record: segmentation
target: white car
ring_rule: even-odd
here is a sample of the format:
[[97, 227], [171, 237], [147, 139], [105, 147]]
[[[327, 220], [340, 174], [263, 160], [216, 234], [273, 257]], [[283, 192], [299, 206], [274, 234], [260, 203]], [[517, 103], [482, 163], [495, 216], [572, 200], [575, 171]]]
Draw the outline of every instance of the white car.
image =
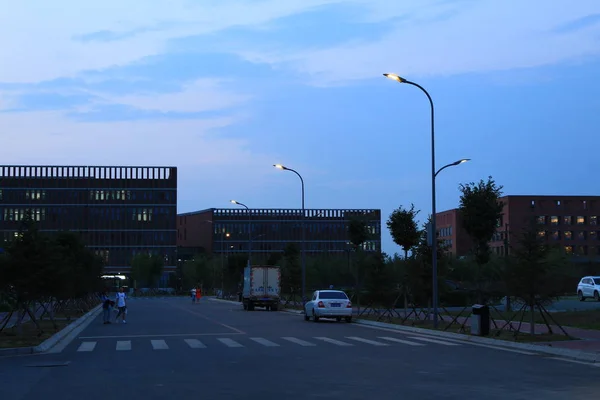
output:
[[577, 294], [580, 301], [585, 301], [586, 298], [593, 298], [597, 301], [600, 301], [600, 276], [586, 276], [581, 279], [577, 287]]
[[318, 290], [313, 293], [312, 299], [305, 304], [304, 309], [304, 317], [305, 321], [309, 321], [312, 316], [314, 322], [318, 322], [320, 318], [334, 318], [340, 321], [343, 317], [346, 322], [352, 322], [352, 304], [345, 292], [337, 290]]

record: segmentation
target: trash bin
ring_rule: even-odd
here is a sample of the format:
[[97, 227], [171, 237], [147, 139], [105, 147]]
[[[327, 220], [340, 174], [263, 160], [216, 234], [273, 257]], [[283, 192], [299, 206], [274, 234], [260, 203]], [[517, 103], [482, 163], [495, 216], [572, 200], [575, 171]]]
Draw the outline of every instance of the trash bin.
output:
[[484, 336], [488, 336], [490, 329], [490, 322], [489, 307], [486, 305], [476, 304], [472, 306], [471, 327], [471, 335]]

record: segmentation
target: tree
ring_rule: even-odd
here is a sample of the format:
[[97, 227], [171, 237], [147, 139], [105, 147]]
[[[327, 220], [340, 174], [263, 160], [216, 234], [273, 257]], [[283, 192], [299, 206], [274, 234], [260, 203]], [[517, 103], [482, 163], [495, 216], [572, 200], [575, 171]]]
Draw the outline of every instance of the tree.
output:
[[300, 252], [296, 244], [290, 241], [286, 246], [284, 250], [282, 259], [283, 263], [282, 268], [282, 281], [283, 279], [282, 291], [286, 292], [289, 290], [293, 295], [301, 285], [301, 273]]
[[370, 237], [370, 235], [367, 224], [363, 218], [358, 217], [350, 218], [348, 229], [349, 240], [354, 250], [355, 256], [355, 285], [356, 301], [358, 309], [360, 310], [360, 290], [363, 272], [363, 257], [362, 246]]
[[482, 266], [486, 264], [490, 259], [490, 253], [489, 242], [497, 230], [503, 209], [503, 204], [499, 199], [502, 193], [502, 186], [497, 186], [491, 175], [486, 182], [482, 180], [479, 183], [461, 184], [459, 188], [462, 194], [460, 200], [459, 212], [463, 228], [471, 239], [475, 260], [478, 266], [478, 292], [479, 302], [483, 301], [481, 292]]
[[390, 263], [386, 261], [386, 254], [382, 252], [377, 252], [374, 254], [370, 254], [366, 260], [367, 265], [365, 277], [365, 287], [369, 293], [369, 299], [372, 304], [394, 308], [396, 304], [392, 304], [395, 299], [394, 293], [396, 285], [392, 272]]
[[211, 262], [203, 253], [195, 256], [192, 260], [185, 261], [182, 268], [183, 284], [186, 289], [188, 289], [202, 285], [203, 289], [206, 290], [210, 286], [216, 285], [215, 274], [213, 270], [210, 266]]
[[149, 254], [138, 254], [132, 259], [131, 266], [131, 275], [136, 284], [137, 287], [156, 287], [160, 278], [162, 275], [164, 267], [164, 263], [161, 256]]
[[511, 262], [507, 263], [505, 273], [505, 281], [510, 294], [522, 300], [529, 309], [531, 318], [530, 333], [535, 335], [535, 310], [537, 306], [543, 314], [543, 305], [559, 298], [566, 290], [564, 283], [568, 278], [570, 269], [569, 264], [562, 254], [546, 244], [539, 234], [540, 228], [533, 219], [525, 228], [516, 241], [511, 258]]
[[404, 258], [408, 258], [408, 252], [414, 248], [418, 243], [421, 235], [416, 220], [416, 216], [420, 211], [415, 209], [414, 204], [411, 204], [410, 209], [405, 209], [401, 206], [392, 212], [387, 221], [387, 226], [394, 241], [398, 245], [404, 250]]

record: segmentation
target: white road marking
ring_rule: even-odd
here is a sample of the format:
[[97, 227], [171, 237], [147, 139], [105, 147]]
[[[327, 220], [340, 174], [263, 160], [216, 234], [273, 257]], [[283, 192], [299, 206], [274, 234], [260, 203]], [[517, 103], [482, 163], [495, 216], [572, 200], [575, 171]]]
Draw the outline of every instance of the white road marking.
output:
[[96, 346], [97, 342], [82, 342], [77, 350], [79, 352], [90, 352], [94, 350]]
[[515, 353], [527, 355], [536, 355], [537, 353], [514, 349], [502, 347], [503, 346], [498, 346], [485, 344], [473, 342], [467, 341], [469, 342], [460, 342], [454, 339], [446, 339], [447, 341], [459, 344], [464, 344], [481, 347], [497, 350]]
[[217, 340], [224, 344], [228, 347], [244, 347], [244, 346], [237, 342], [231, 339], [227, 338], [218, 338]]
[[131, 341], [117, 341], [116, 346], [116, 350], [119, 351], [127, 351], [131, 350]]
[[365, 343], [376, 346], [389, 346], [389, 344], [375, 341], [358, 337], [347, 337], [345, 338], [349, 339]]
[[179, 334], [165, 334], [143, 335], [135, 335], [113, 336], [88, 336], [90, 337], [82, 336], [78, 337], [78, 339], [110, 339], [139, 338], [164, 337], [186, 337], [195, 336], [221, 336], [238, 335], [242, 335], [245, 333], [232, 333], [226, 332], [228, 333], [205, 333], [191, 334], [187, 333]]
[[165, 340], [151, 340], [151, 343], [154, 350], [168, 350], [169, 348]]
[[194, 348], [206, 348], [206, 347], [203, 343], [196, 339], [184, 339], [184, 340], [188, 345], [189, 347]]
[[391, 337], [377, 337], [380, 339], [386, 340], [390, 341], [404, 344], [412, 346], [424, 346], [426, 345], [422, 343], [418, 343], [400, 339]]
[[293, 343], [297, 344], [301, 346], [309, 347], [311, 346], [315, 346], [317, 345], [303, 340], [292, 337], [282, 337], [282, 339], [286, 340]]
[[325, 337], [315, 337], [315, 339], [319, 340], [333, 344], [340, 346], [355, 346], [352, 344]]
[[273, 342], [263, 338], [250, 338], [250, 340], [252, 340], [264, 346], [269, 347], [279, 347], [279, 344]]
[[460, 344], [452, 342], [446, 341], [437, 340], [428, 338], [409, 336], [408, 338], [427, 342], [439, 344], [449, 346], [460, 346]]

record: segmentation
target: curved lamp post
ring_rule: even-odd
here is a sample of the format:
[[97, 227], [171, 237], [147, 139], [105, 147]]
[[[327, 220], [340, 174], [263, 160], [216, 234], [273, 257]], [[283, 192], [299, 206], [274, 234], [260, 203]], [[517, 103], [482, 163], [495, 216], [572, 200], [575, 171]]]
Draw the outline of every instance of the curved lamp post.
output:
[[304, 181], [301, 175], [295, 170], [284, 166], [280, 164], [274, 164], [273, 166], [278, 169], [295, 173], [299, 178], [301, 182], [302, 196], [302, 204], [301, 227], [301, 233], [302, 237], [301, 244], [301, 283], [302, 299], [303, 305], [305, 302], [306, 270], [305, 255], [305, 192]]
[[432, 295], [434, 324], [434, 328], [438, 328], [438, 294], [437, 261], [437, 248], [436, 213], [436, 192], [435, 179], [436, 175], [435, 160], [435, 140], [434, 117], [434, 104], [427, 90], [418, 84], [403, 78], [396, 74], [387, 73], [383, 74], [386, 78], [417, 87], [426, 95], [429, 101], [431, 110], [431, 174], [432, 196], [432, 221], [431, 223], [432, 235]]
[[252, 222], [251, 215], [249, 207], [242, 203], [235, 200], [230, 200], [231, 203], [234, 204], [244, 207], [247, 211], [248, 215], [248, 239], [249, 243], [248, 252], [248, 266], [251, 266], [251, 262], [252, 240]]
[[435, 173], [435, 177], [443, 170], [450, 167], [457, 166], [466, 162], [470, 161], [472, 159], [462, 159], [446, 165], [442, 167]]

